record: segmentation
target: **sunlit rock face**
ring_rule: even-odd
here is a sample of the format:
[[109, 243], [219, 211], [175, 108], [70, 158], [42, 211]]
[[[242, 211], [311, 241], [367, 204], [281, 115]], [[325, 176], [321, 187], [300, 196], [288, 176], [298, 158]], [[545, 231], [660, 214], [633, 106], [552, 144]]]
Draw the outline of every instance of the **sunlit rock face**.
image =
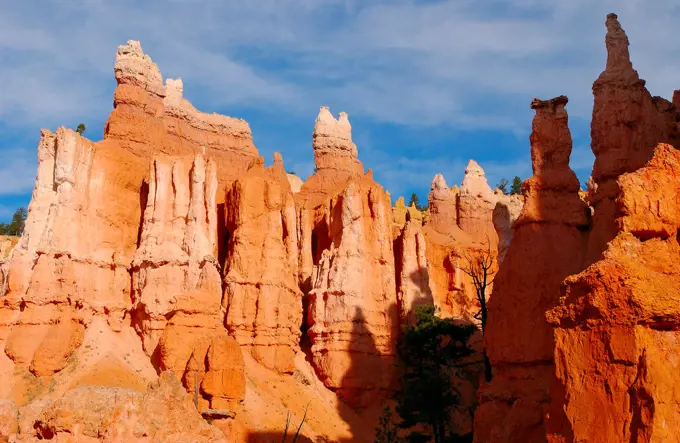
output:
[[241, 345], [247, 348], [260, 363], [279, 372], [291, 374], [294, 370], [294, 357], [299, 345], [303, 313], [302, 293], [298, 285], [298, 262], [300, 254], [297, 232], [297, 215], [294, 200], [280, 155], [277, 154], [274, 165], [267, 168], [260, 162], [252, 166], [248, 172], [234, 183], [227, 193], [226, 216], [226, 227], [229, 234], [229, 251], [226, 259], [224, 280], [225, 286], [223, 305], [227, 312], [225, 324]]
[[595, 96], [592, 126], [592, 147], [596, 160], [586, 195], [579, 195], [578, 181], [568, 166], [571, 145], [565, 109], [566, 97], [531, 103], [536, 112], [530, 141], [534, 176], [523, 184], [525, 202], [499, 272], [489, 307], [489, 320], [485, 342], [494, 370], [493, 380], [479, 389], [480, 405], [475, 416], [475, 441], [573, 442], [578, 441], [675, 441], [678, 420], [677, 395], [668, 376], [674, 365], [678, 317], [675, 307], [680, 291], [677, 282], [677, 204], [678, 150], [668, 143], [678, 143], [678, 114], [674, 104], [649, 94], [630, 63], [627, 38], [614, 14], [607, 16], [607, 67], [592, 87]]

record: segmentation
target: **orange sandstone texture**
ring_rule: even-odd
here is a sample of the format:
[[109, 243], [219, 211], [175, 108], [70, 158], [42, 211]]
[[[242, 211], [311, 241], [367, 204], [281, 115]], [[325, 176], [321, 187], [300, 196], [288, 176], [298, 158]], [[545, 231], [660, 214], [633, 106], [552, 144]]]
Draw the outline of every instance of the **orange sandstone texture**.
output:
[[[489, 186], [482, 168], [471, 159], [466, 168], [464, 179], [460, 189], [456, 186], [449, 188], [443, 176], [439, 173], [433, 179], [428, 200], [429, 219], [423, 228], [427, 246], [426, 253], [430, 285], [435, 305], [443, 316], [456, 318], [470, 322], [476, 322], [474, 315], [480, 310], [472, 281], [460, 268], [465, 266], [465, 258], [475, 251], [490, 250], [495, 257], [501, 247], [506, 248], [512, 235], [512, 224], [522, 204], [518, 197], [503, 195], [500, 191], [494, 192]], [[493, 224], [503, 225], [504, 229], [500, 238], [496, 231]], [[497, 206], [511, 209], [499, 212], [494, 222], [494, 212]]]
[[253, 165], [247, 173], [233, 184], [227, 195], [226, 214], [226, 229], [229, 234], [228, 253], [225, 264], [223, 305], [227, 312], [225, 324], [241, 345], [247, 348], [259, 362], [268, 367], [283, 373], [291, 373], [294, 367], [293, 360], [299, 345], [302, 322], [302, 293], [298, 285], [298, 261], [300, 253], [298, 240], [297, 217], [294, 198], [280, 156], [277, 152], [273, 166], [265, 168], [261, 161]]
[[680, 425], [680, 392], [677, 387], [676, 376], [680, 363], [676, 344], [680, 327], [680, 270], [676, 261], [680, 250], [676, 233], [680, 227], [680, 152], [670, 145], [660, 144], [655, 150], [652, 160], [640, 170], [619, 176], [617, 183], [620, 190], [615, 202], [615, 224], [618, 232], [605, 251], [602, 259], [565, 281], [566, 291], [559, 305], [547, 313], [547, 318], [555, 327], [555, 352], [556, 372], [559, 382], [553, 391], [551, 412], [564, 410], [566, 421], [550, 434], [551, 441], [677, 441], [677, 431]]
[[572, 148], [565, 107], [567, 100], [564, 96], [547, 101], [533, 100], [532, 107], [537, 112], [532, 125], [531, 144], [532, 164], [534, 175], [522, 184], [525, 201], [521, 214], [515, 223], [514, 236], [494, 282], [494, 290], [488, 305], [489, 319], [484, 340], [493, 369], [493, 379], [479, 390], [480, 404], [475, 415], [475, 442], [543, 441], [546, 435], [544, 421], [549, 389], [554, 376], [553, 354], [554, 350], [552, 327], [544, 318], [545, 312], [557, 305], [562, 280], [579, 269], [585, 238], [583, 228], [588, 226], [587, 208], [578, 196], [579, 182], [567, 164]]
[[392, 240], [392, 214], [389, 199], [382, 187], [373, 181], [371, 172], [363, 175], [363, 167], [357, 158], [357, 150], [351, 139], [351, 128], [346, 114], [342, 113], [336, 121], [327, 108], [322, 107], [316, 122], [313, 142], [317, 172], [310, 177], [296, 196], [300, 210], [300, 235], [302, 239], [301, 283], [309, 286], [307, 322], [313, 363], [319, 378], [349, 404], [356, 407], [365, 407], [380, 400], [394, 388], [396, 353], [395, 348], [399, 325]]
[[678, 114], [674, 105], [661, 97], [652, 97], [645, 87], [645, 81], [641, 79], [630, 61], [628, 39], [615, 14], [608, 14], [606, 21], [606, 33], [607, 60], [605, 69], [593, 84], [594, 103], [591, 130], [592, 141], [591, 146], [596, 158], [592, 171], [593, 187], [589, 194], [590, 203], [594, 208], [594, 221], [587, 254], [588, 264], [599, 259], [607, 244], [616, 234], [616, 228], [613, 224], [615, 208], [614, 201], [618, 192], [616, 178], [622, 173], [635, 171], [650, 160], [657, 144], [663, 142], [679, 146]]
[[[586, 199], [579, 198], [579, 184], [567, 166], [571, 145], [564, 108], [566, 97], [531, 104], [536, 111], [531, 139], [534, 176], [523, 185], [525, 202], [496, 282], [489, 308], [486, 344], [494, 369], [494, 379], [479, 390], [480, 404], [475, 417], [475, 441], [501, 441], [549, 442], [677, 441], [680, 397], [674, 381], [677, 370], [678, 287], [678, 199], [680, 155], [675, 147], [659, 141], [678, 143], [677, 93], [672, 103], [649, 94], [630, 63], [627, 38], [614, 14], [607, 16], [607, 67], [592, 87], [595, 97], [592, 126], [592, 147], [596, 159]], [[594, 206], [586, 209], [584, 201]]]

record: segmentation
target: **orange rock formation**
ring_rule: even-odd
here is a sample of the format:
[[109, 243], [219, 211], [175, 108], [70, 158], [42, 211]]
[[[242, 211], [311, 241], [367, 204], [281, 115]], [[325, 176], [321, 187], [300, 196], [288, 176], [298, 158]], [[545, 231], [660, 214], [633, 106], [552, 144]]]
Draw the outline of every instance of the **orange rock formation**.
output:
[[674, 104], [649, 94], [630, 63], [627, 38], [614, 14], [608, 15], [606, 23], [607, 66], [593, 86], [592, 148], [596, 158], [587, 196], [588, 208], [579, 196], [578, 181], [567, 165], [571, 146], [565, 109], [566, 97], [531, 103], [536, 112], [531, 139], [534, 176], [523, 185], [525, 204], [515, 226], [514, 235], [495, 282], [485, 340], [494, 369], [494, 379], [479, 390], [481, 404], [475, 415], [475, 442], [677, 441], [678, 398], [670, 374], [673, 370], [677, 296], [680, 292], [674, 256], [678, 253], [677, 180], [680, 155], [674, 147], [660, 142], [678, 143], [680, 114]]

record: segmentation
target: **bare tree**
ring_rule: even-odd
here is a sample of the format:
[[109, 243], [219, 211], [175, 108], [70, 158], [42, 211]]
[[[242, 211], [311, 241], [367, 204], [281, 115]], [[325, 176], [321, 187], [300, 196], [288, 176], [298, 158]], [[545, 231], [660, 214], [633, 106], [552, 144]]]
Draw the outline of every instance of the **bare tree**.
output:
[[[492, 250], [489, 238], [487, 236], [486, 248], [467, 250], [461, 257], [457, 266], [460, 270], [471, 278], [475, 289], [476, 296], [480, 306], [479, 310], [474, 316], [481, 324], [481, 332], [484, 337], [488, 317], [487, 304], [487, 290], [492, 285], [497, 269], [497, 256]], [[485, 346], [483, 346], [483, 357], [485, 378], [487, 382], [491, 380], [492, 376], [491, 365], [487, 355]]]

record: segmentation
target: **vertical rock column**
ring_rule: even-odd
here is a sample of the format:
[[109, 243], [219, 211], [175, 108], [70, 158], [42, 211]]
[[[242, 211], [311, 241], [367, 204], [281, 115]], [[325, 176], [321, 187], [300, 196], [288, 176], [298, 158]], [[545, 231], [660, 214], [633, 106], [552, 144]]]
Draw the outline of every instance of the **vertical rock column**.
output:
[[326, 224], [329, 228], [330, 247], [324, 250], [312, 277], [313, 287], [309, 294], [309, 334], [312, 345], [313, 362], [318, 374], [326, 386], [334, 390], [349, 404], [355, 407], [365, 406], [391, 392], [396, 359], [395, 345], [398, 332], [399, 318], [395, 288], [394, 258], [392, 247], [390, 202], [382, 188], [367, 175], [361, 180], [351, 181], [341, 193], [328, 201], [325, 211]]
[[283, 373], [292, 373], [294, 369], [294, 356], [299, 345], [302, 320], [302, 293], [298, 286], [298, 266], [299, 248], [298, 243], [295, 204], [280, 155], [276, 152], [274, 165], [265, 169], [261, 160], [252, 166], [245, 176], [236, 181], [227, 194], [226, 227], [229, 233], [228, 255], [226, 260], [224, 277], [225, 289], [223, 305], [227, 310], [225, 325], [236, 338], [240, 345], [249, 350], [256, 360], [268, 367]]
[[608, 14], [606, 21], [606, 36], [607, 60], [605, 69], [593, 84], [594, 106], [591, 126], [592, 150], [596, 157], [592, 173], [593, 187], [589, 194], [590, 204], [595, 208], [593, 231], [590, 236], [587, 257], [589, 264], [599, 259], [607, 244], [617, 233], [614, 224], [615, 198], [618, 191], [616, 179], [620, 174], [637, 170], [650, 160], [658, 142], [668, 142], [678, 145], [678, 115], [674, 105], [660, 97], [652, 97], [645, 87], [645, 81], [641, 79], [630, 61], [629, 41], [615, 14]]
[[[422, 305], [433, 305], [433, 298], [430, 286], [426, 249], [426, 241], [422, 229], [422, 216], [418, 210], [405, 212], [405, 223], [399, 235], [395, 240], [395, 264], [397, 272], [397, 297], [399, 305], [399, 311], [404, 322], [411, 324], [415, 321], [414, 315], [416, 307]], [[416, 209], [412, 207], [408, 209]]]
[[142, 339], [145, 350], [159, 370], [172, 370], [181, 377], [197, 343], [212, 335], [222, 333], [220, 301], [222, 290], [217, 262], [214, 256], [217, 226], [215, 197], [217, 182], [214, 164], [209, 161], [207, 165], [202, 156], [198, 155], [190, 166], [181, 160], [171, 161], [154, 160], [149, 171], [148, 197], [142, 227], [140, 246], [135, 255], [132, 271], [134, 325]]
[[533, 122], [530, 140], [534, 176], [525, 181], [523, 188], [525, 203], [519, 218], [515, 223], [514, 237], [494, 282], [494, 289], [489, 302], [485, 342], [493, 370], [493, 380], [479, 389], [480, 404], [475, 415], [475, 442], [545, 442], [544, 414], [548, 403], [548, 392], [554, 377], [553, 353], [554, 349], [553, 328], [545, 319], [545, 313], [558, 304], [561, 282], [566, 276], [578, 272], [585, 240], [583, 229], [588, 223], [586, 207], [578, 195], [579, 181], [568, 165], [572, 144], [565, 107], [568, 98], [562, 96], [548, 101], [534, 100], [531, 106], [536, 112]]

